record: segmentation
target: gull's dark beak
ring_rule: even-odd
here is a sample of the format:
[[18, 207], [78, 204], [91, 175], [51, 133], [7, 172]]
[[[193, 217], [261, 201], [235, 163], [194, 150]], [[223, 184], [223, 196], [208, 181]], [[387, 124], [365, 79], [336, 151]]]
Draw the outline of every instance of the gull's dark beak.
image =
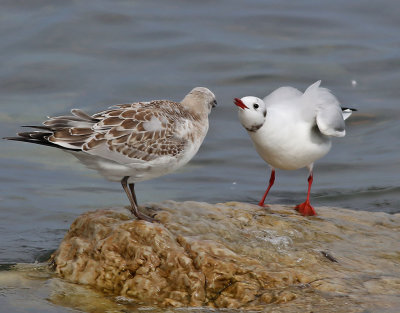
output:
[[244, 110], [244, 109], [248, 109], [248, 107], [243, 103], [241, 99], [238, 98], [234, 98], [234, 104]]

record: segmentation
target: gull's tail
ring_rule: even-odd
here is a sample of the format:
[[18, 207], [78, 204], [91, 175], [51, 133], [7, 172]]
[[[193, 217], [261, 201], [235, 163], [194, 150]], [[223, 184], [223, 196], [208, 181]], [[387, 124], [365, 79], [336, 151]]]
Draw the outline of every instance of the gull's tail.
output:
[[92, 128], [99, 120], [78, 109], [71, 110], [73, 115], [69, 116], [64, 116], [52, 117], [45, 121], [42, 126], [21, 126], [37, 129], [37, 131], [19, 132], [16, 137], [6, 137], [2, 139], [17, 141], [26, 142], [70, 150], [80, 150], [85, 141], [92, 135]]
[[343, 107], [341, 108], [342, 110], [343, 119], [345, 120], [351, 116], [353, 111], [357, 111], [357, 109], [351, 108], [347, 108]]

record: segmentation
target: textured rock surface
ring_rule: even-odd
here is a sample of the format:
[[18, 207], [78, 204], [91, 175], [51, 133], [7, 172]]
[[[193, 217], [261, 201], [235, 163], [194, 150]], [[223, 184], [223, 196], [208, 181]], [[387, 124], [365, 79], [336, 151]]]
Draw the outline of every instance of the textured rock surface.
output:
[[275, 206], [267, 208], [241, 203], [211, 204], [192, 202], [177, 203], [169, 201], [159, 204], [149, 205], [147, 209], [160, 220], [160, 224], [133, 220], [126, 210], [102, 210], [84, 214], [75, 221], [53, 257], [54, 266], [59, 276], [71, 282], [89, 285], [102, 291], [136, 303], [161, 307], [202, 306], [225, 308], [262, 309], [283, 306], [288, 310], [302, 305], [306, 310], [321, 310], [325, 307], [335, 306], [335, 312], [359, 312], [364, 308], [390, 308], [400, 303], [400, 215], [391, 215], [380, 213], [357, 212], [341, 209], [318, 208], [319, 216], [310, 218], [299, 216], [291, 207]]

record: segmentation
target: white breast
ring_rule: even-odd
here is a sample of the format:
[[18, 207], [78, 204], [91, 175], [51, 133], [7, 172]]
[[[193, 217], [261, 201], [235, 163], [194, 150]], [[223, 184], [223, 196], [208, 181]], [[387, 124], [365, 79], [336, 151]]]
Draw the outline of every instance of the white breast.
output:
[[329, 137], [322, 134], [317, 130], [313, 130], [313, 123], [302, 119], [296, 118], [296, 112], [292, 110], [292, 114], [284, 110], [280, 107], [279, 109], [269, 108], [266, 120], [263, 126], [256, 132], [249, 132], [257, 151], [264, 160], [274, 168], [289, 170], [295, 170], [309, 165], [329, 152], [331, 145], [331, 141]]
[[[185, 121], [176, 131], [176, 135], [182, 138], [187, 138], [187, 144], [182, 152], [176, 156], [168, 155], [159, 157], [153, 160], [145, 161], [128, 157], [115, 151], [111, 151], [107, 146], [103, 145], [90, 151], [92, 153], [82, 152], [73, 152], [71, 153], [89, 168], [96, 170], [103, 176], [109, 180], [114, 181], [120, 181], [125, 176], [129, 176], [129, 183], [133, 183], [147, 180], [171, 173], [188, 163], [194, 156], [200, 147], [206, 135], [208, 128], [208, 117], [204, 120], [195, 124]], [[160, 121], [154, 118], [145, 125], [150, 129], [156, 129], [159, 125]]]

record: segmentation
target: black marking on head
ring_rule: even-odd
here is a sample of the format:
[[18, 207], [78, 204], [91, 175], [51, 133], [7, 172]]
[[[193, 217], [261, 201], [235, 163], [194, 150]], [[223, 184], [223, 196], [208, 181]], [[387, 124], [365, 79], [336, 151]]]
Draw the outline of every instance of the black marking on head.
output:
[[249, 128], [246, 127], [245, 129], [250, 132], [255, 132], [260, 129], [263, 125], [263, 124], [264, 123], [260, 124], [253, 125]]
[[266, 117], [267, 113], [266, 109], [263, 113], [263, 116]]

